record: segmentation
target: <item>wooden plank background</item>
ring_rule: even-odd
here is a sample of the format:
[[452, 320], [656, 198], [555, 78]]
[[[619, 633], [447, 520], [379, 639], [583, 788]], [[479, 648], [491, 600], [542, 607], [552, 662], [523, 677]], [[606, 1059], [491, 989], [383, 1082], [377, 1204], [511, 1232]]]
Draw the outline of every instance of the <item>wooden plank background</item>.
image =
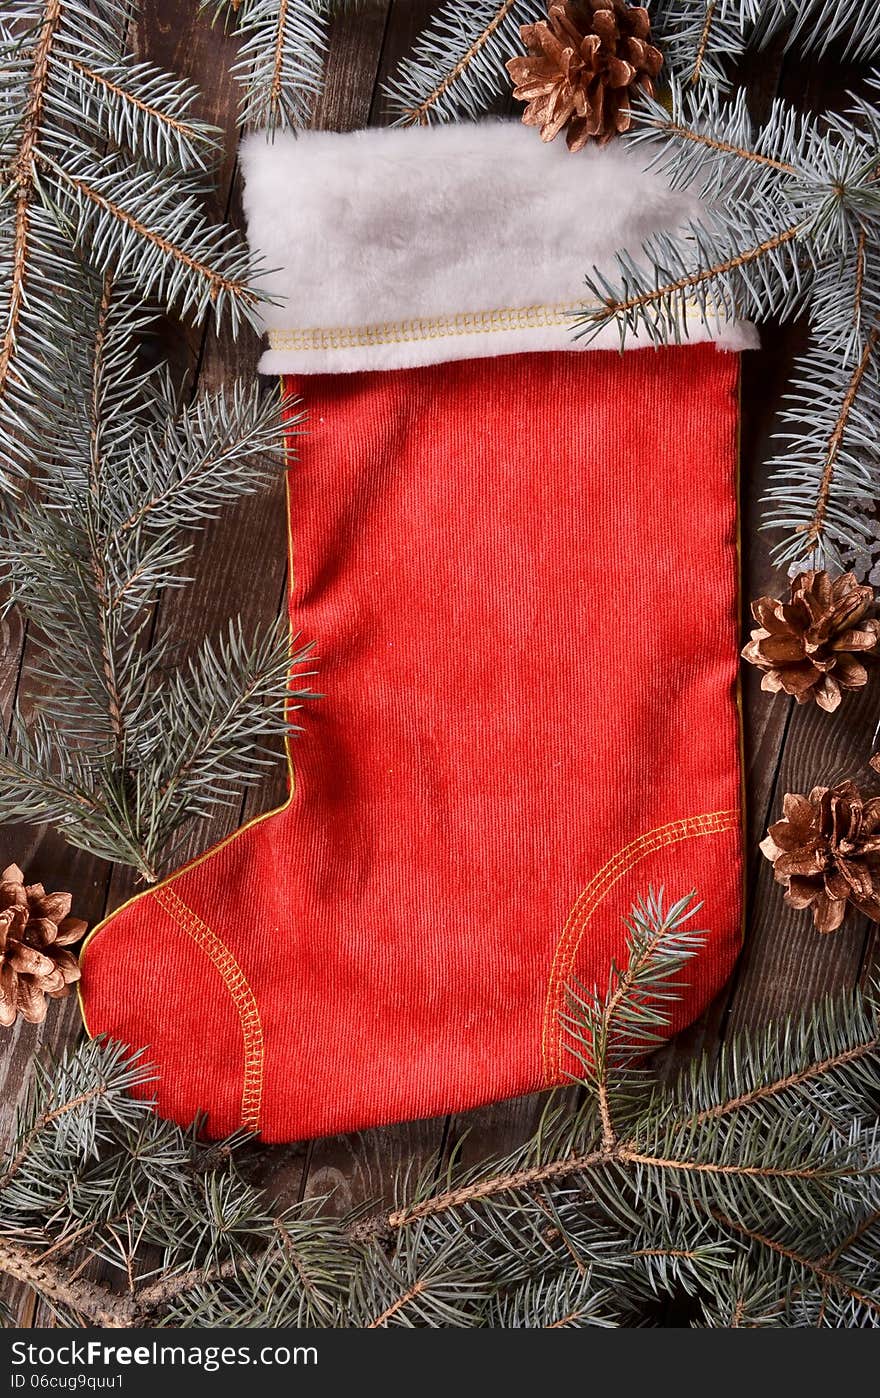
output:
[[[880, 681], [848, 699], [836, 717], [761, 693], [758, 674], [749, 667], [743, 678], [750, 858], [747, 933], [743, 954], [728, 986], [698, 1023], [662, 1052], [664, 1072], [673, 1072], [694, 1050], [715, 1049], [730, 1032], [775, 1018], [827, 991], [853, 986], [877, 963], [880, 935], [864, 919], [854, 918], [836, 936], [820, 937], [808, 918], [785, 908], [769, 867], [755, 849], [785, 790], [803, 791], [842, 776], [863, 774], [880, 716]], [[260, 1175], [281, 1202], [330, 1193], [331, 1206], [341, 1211], [368, 1199], [387, 1198], [399, 1166], [442, 1170], [450, 1147], [468, 1127], [465, 1159], [510, 1147], [532, 1131], [542, 1100], [530, 1097], [452, 1119], [433, 1120], [260, 1152]], [[266, 621], [285, 604], [285, 532], [283, 486], [233, 506], [200, 538], [193, 585], [163, 598], [156, 624], [186, 645], [238, 611], [246, 626]], [[437, 5], [436, 0], [369, 0], [364, 8], [336, 21], [329, 46], [326, 89], [313, 115], [316, 127], [344, 130], [389, 122], [381, 87]], [[215, 211], [241, 223], [236, 164], [238, 92], [228, 74], [237, 40], [199, 14], [194, 0], [147, 0], [134, 38], [138, 53], [196, 80], [203, 93], [201, 114], [223, 132]], [[744, 357], [742, 457], [743, 599], [782, 586], [757, 523], [773, 424], [794, 355], [803, 347], [801, 328], [766, 328], [762, 350]], [[4, 861], [17, 861], [32, 878], [73, 891], [77, 913], [95, 923], [134, 890], [133, 875], [69, 847], [48, 829], [6, 828], [1, 845]], [[72, 1042], [81, 1030], [76, 1001], [54, 1002], [45, 1025], [0, 1030], [0, 1139], [8, 1130], [34, 1055]], [[818, 107], [842, 92], [847, 75], [818, 71], [776, 51], [763, 53], [749, 74], [754, 110], [758, 117], [777, 92]], [[168, 350], [188, 365], [194, 392], [255, 369], [256, 337], [198, 336], [168, 329]], [[0, 714], [6, 723], [20, 686], [31, 692], [32, 655], [26, 630], [14, 615], [0, 626]], [[270, 779], [223, 820], [193, 830], [186, 858], [258, 812], [283, 799], [284, 771], [281, 762]], [[48, 1314], [25, 1289], [0, 1282], [0, 1297], [12, 1304], [21, 1325], [52, 1323]]]

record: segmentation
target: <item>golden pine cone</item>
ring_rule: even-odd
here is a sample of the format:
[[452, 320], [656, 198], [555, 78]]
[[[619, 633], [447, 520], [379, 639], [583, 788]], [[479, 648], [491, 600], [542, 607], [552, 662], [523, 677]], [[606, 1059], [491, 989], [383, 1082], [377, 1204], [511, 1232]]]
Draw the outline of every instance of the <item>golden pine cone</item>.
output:
[[875, 598], [871, 586], [859, 585], [853, 573], [846, 573], [832, 581], [825, 570], [800, 573], [792, 582], [789, 602], [763, 596], [752, 603], [752, 613], [758, 625], [742, 652], [744, 658], [764, 671], [762, 688], [772, 692], [785, 691], [801, 703], [813, 701], [830, 713], [841, 703], [842, 691], [862, 687], [869, 676], [858, 655], [874, 650], [880, 640], [880, 621], [864, 619]]
[[630, 97], [637, 89], [653, 96], [653, 81], [662, 66], [662, 54], [648, 42], [651, 27], [647, 9], [628, 5], [622, 0], [582, 0], [578, 3], [552, 3], [547, 20], [521, 27], [520, 34], [529, 54], [511, 59], [505, 64], [514, 83], [514, 96], [528, 104], [522, 118], [524, 124], [539, 127], [542, 140], [550, 142], [565, 128], [568, 150], [578, 151], [592, 139], [602, 145], [631, 125]]
[[812, 907], [815, 926], [821, 933], [833, 932], [842, 924], [849, 903], [876, 922], [880, 922], [880, 797], [864, 798], [853, 783], [847, 780], [829, 788], [816, 786], [808, 795], [786, 794], [783, 804], [784, 819], [770, 826], [767, 836], [759, 848], [773, 864], [776, 880], [786, 886], [785, 902], [797, 909]]
[[79, 980], [80, 972], [76, 957], [64, 948], [81, 939], [88, 923], [70, 916], [71, 894], [62, 892], [47, 894], [42, 884], [25, 885], [22, 870], [14, 863], [0, 873], [0, 1025], [10, 1027], [19, 1015], [29, 1023], [40, 1023], [46, 1018], [47, 998], [62, 998], [68, 995], [71, 984]]

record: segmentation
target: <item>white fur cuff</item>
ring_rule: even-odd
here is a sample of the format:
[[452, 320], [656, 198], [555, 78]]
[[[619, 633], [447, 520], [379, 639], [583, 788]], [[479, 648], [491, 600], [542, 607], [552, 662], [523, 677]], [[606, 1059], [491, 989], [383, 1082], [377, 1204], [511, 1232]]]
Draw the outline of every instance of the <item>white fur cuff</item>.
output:
[[[698, 200], [686, 191], [673, 191], [620, 142], [571, 156], [562, 144], [544, 145], [517, 121], [491, 122], [409, 129], [375, 129], [353, 133], [253, 134], [243, 140], [244, 202], [250, 241], [268, 269], [260, 281], [276, 302], [263, 310], [269, 345], [260, 362], [262, 372], [303, 374], [403, 367], [528, 351], [618, 348], [618, 332], [612, 324], [588, 344], [573, 338], [573, 312], [587, 304], [583, 274], [595, 265], [611, 271], [615, 250], [635, 251], [651, 232], [678, 227], [699, 212]], [[691, 342], [712, 340], [733, 350], [752, 346], [756, 338], [750, 325], [705, 326], [696, 317], [688, 332]]]

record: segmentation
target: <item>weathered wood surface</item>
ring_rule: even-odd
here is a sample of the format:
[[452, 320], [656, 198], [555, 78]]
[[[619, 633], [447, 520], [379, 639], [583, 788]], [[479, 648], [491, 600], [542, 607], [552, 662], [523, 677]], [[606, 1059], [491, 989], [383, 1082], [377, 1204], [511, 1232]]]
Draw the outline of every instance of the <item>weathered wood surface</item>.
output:
[[[863, 769], [880, 716], [880, 683], [849, 699], [836, 718], [761, 693], [755, 672], [743, 676], [750, 861], [747, 929], [744, 950], [731, 982], [700, 1021], [663, 1052], [664, 1071], [671, 1072], [698, 1048], [713, 1048], [732, 1031], [779, 1016], [827, 990], [854, 985], [878, 959], [880, 937], [857, 919], [834, 937], [818, 937], [807, 918], [785, 909], [768, 865], [756, 854], [756, 842], [778, 810], [782, 793]], [[466, 1160], [513, 1146], [534, 1128], [543, 1099], [520, 1099], [451, 1119], [438, 1119], [264, 1152], [261, 1163], [265, 1186], [283, 1202], [328, 1193], [339, 1210], [388, 1195], [400, 1167], [441, 1172], [451, 1146], [467, 1128]], [[283, 608], [286, 554], [283, 490], [280, 485], [229, 510], [200, 540], [191, 587], [171, 593], [158, 610], [156, 625], [187, 645], [238, 611], [247, 625], [263, 622]], [[365, 8], [336, 20], [329, 49], [326, 89], [315, 111], [314, 125], [343, 131], [388, 121], [381, 87], [436, 5], [432, 0], [372, 0]], [[237, 41], [183, 0], [147, 0], [135, 35], [139, 53], [195, 79], [204, 93], [201, 114], [222, 130], [224, 155], [218, 174], [216, 209], [240, 222], [235, 162], [238, 95], [228, 73]], [[744, 361], [742, 450], [743, 596], [746, 600], [778, 582], [757, 524], [773, 424], [794, 354], [802, 345], [798, 328], [764, 333], [764, 348]], [[3, 858], [19, 862], [33, 877], [74, 891], [77, 913], [95, 922], [132, 893], [132, 875], [69, 848], [49, 830], [6, 829]], [[0, 1137], [8, 1129], [35, 1053], [56, 1049], [74, 1040], [80, 1025], [75, 1002], [54, 1004], [44, 1027], [18, 1026], [0, 1041]], [[190, 367], [193, 391], [255, 370], [256, 339], [177, 333], [173, 353]], [[25, 630], [14, 616], [0, 630], [0, 714], [4, 722], [33, 661]], [[285, 775], [279, 770], [224, 819], [193, 831], [185, 856], [206, 846], [256, 812], [279, 804]], [[804, 91], [804, 65], [765, 54], [752, 85], [758, 110], [779, 90], [793, 96]], [[0, 1283], [0, 1297], [15, 1306], [21, 1324], [50, 1324], [50, 1318], [25, 1290]]]

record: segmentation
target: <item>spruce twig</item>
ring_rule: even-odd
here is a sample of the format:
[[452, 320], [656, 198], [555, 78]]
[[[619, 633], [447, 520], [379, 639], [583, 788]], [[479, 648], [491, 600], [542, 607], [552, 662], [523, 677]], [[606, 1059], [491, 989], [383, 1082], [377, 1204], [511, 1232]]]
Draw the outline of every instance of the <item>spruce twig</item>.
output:
[[6, 322], [0, 347], [0, 401], [4, 395], [19, 335], [27, 281], [30, 238], [30, 210], [34, 192], [37, 143], [42, 121], [49, 70], [49, 58], [62, 14], [62, 0], [47, 0], [42, 13], [41, 24], [31, 60], [27, 100], [22, 119], [18, 146], [10, 166], [9, 185], [15, 192], [14, 239], [11, 257], [11, 271]]
[[439, 102], [470, 67], [481, 52], [492, 40], [500, 27], [511, 13], [518, 0], [502, 0], [486, 23], [482, 24], [465, 51], [448, 72], [443, 75], [431, 90], [416, 106], [404, 111], [401, 120], [402, 125], [426, 125], [429, 121], [429, 115]]
[[[644, 1323], [646, 1296], [687, 1299], [697, 1324], [873, 1325], [880, 1314], [880, 1151], [876, 1112], [880, 1067], [877, 1005], [872, 997], [846, 995], [785, 1024], [738, 1040], [718, 1061], [702, 1058], [677, 1082], [663, 1086], [633, 1060], [664, 1028], [668, 1004], [701, 935], [684, 929], [692, 901], [669, 904], [653, 893], [632, 911], [629, 955], [602, 995], [575, 987], [568, 1029], [583, 1067], [587, 1102], [577, 1113], [550, 1111], [536, 1136], [505, 1160], [486, 1161], [437, 1192], [402, 1182], [398, 1206], [370, 1220], [326, 1218], [317, 1203], [281, 1215], [239, 1176], [233, 1142], [199, 1156], [180, 1130], [151, 1116], [149, 1103], [126, 1095], [131, 1081], [124, 1051], [89, 1042], [39, 1078], [24, 1108], [0, 1186], [0, 1268], [32, 1285], [71, 1323], [209, 1325], [497, 1325], [561, 1327]], [[115, 1267], [122, 1288], [89, 1280], [82, 1267], [96, 1256]]]

